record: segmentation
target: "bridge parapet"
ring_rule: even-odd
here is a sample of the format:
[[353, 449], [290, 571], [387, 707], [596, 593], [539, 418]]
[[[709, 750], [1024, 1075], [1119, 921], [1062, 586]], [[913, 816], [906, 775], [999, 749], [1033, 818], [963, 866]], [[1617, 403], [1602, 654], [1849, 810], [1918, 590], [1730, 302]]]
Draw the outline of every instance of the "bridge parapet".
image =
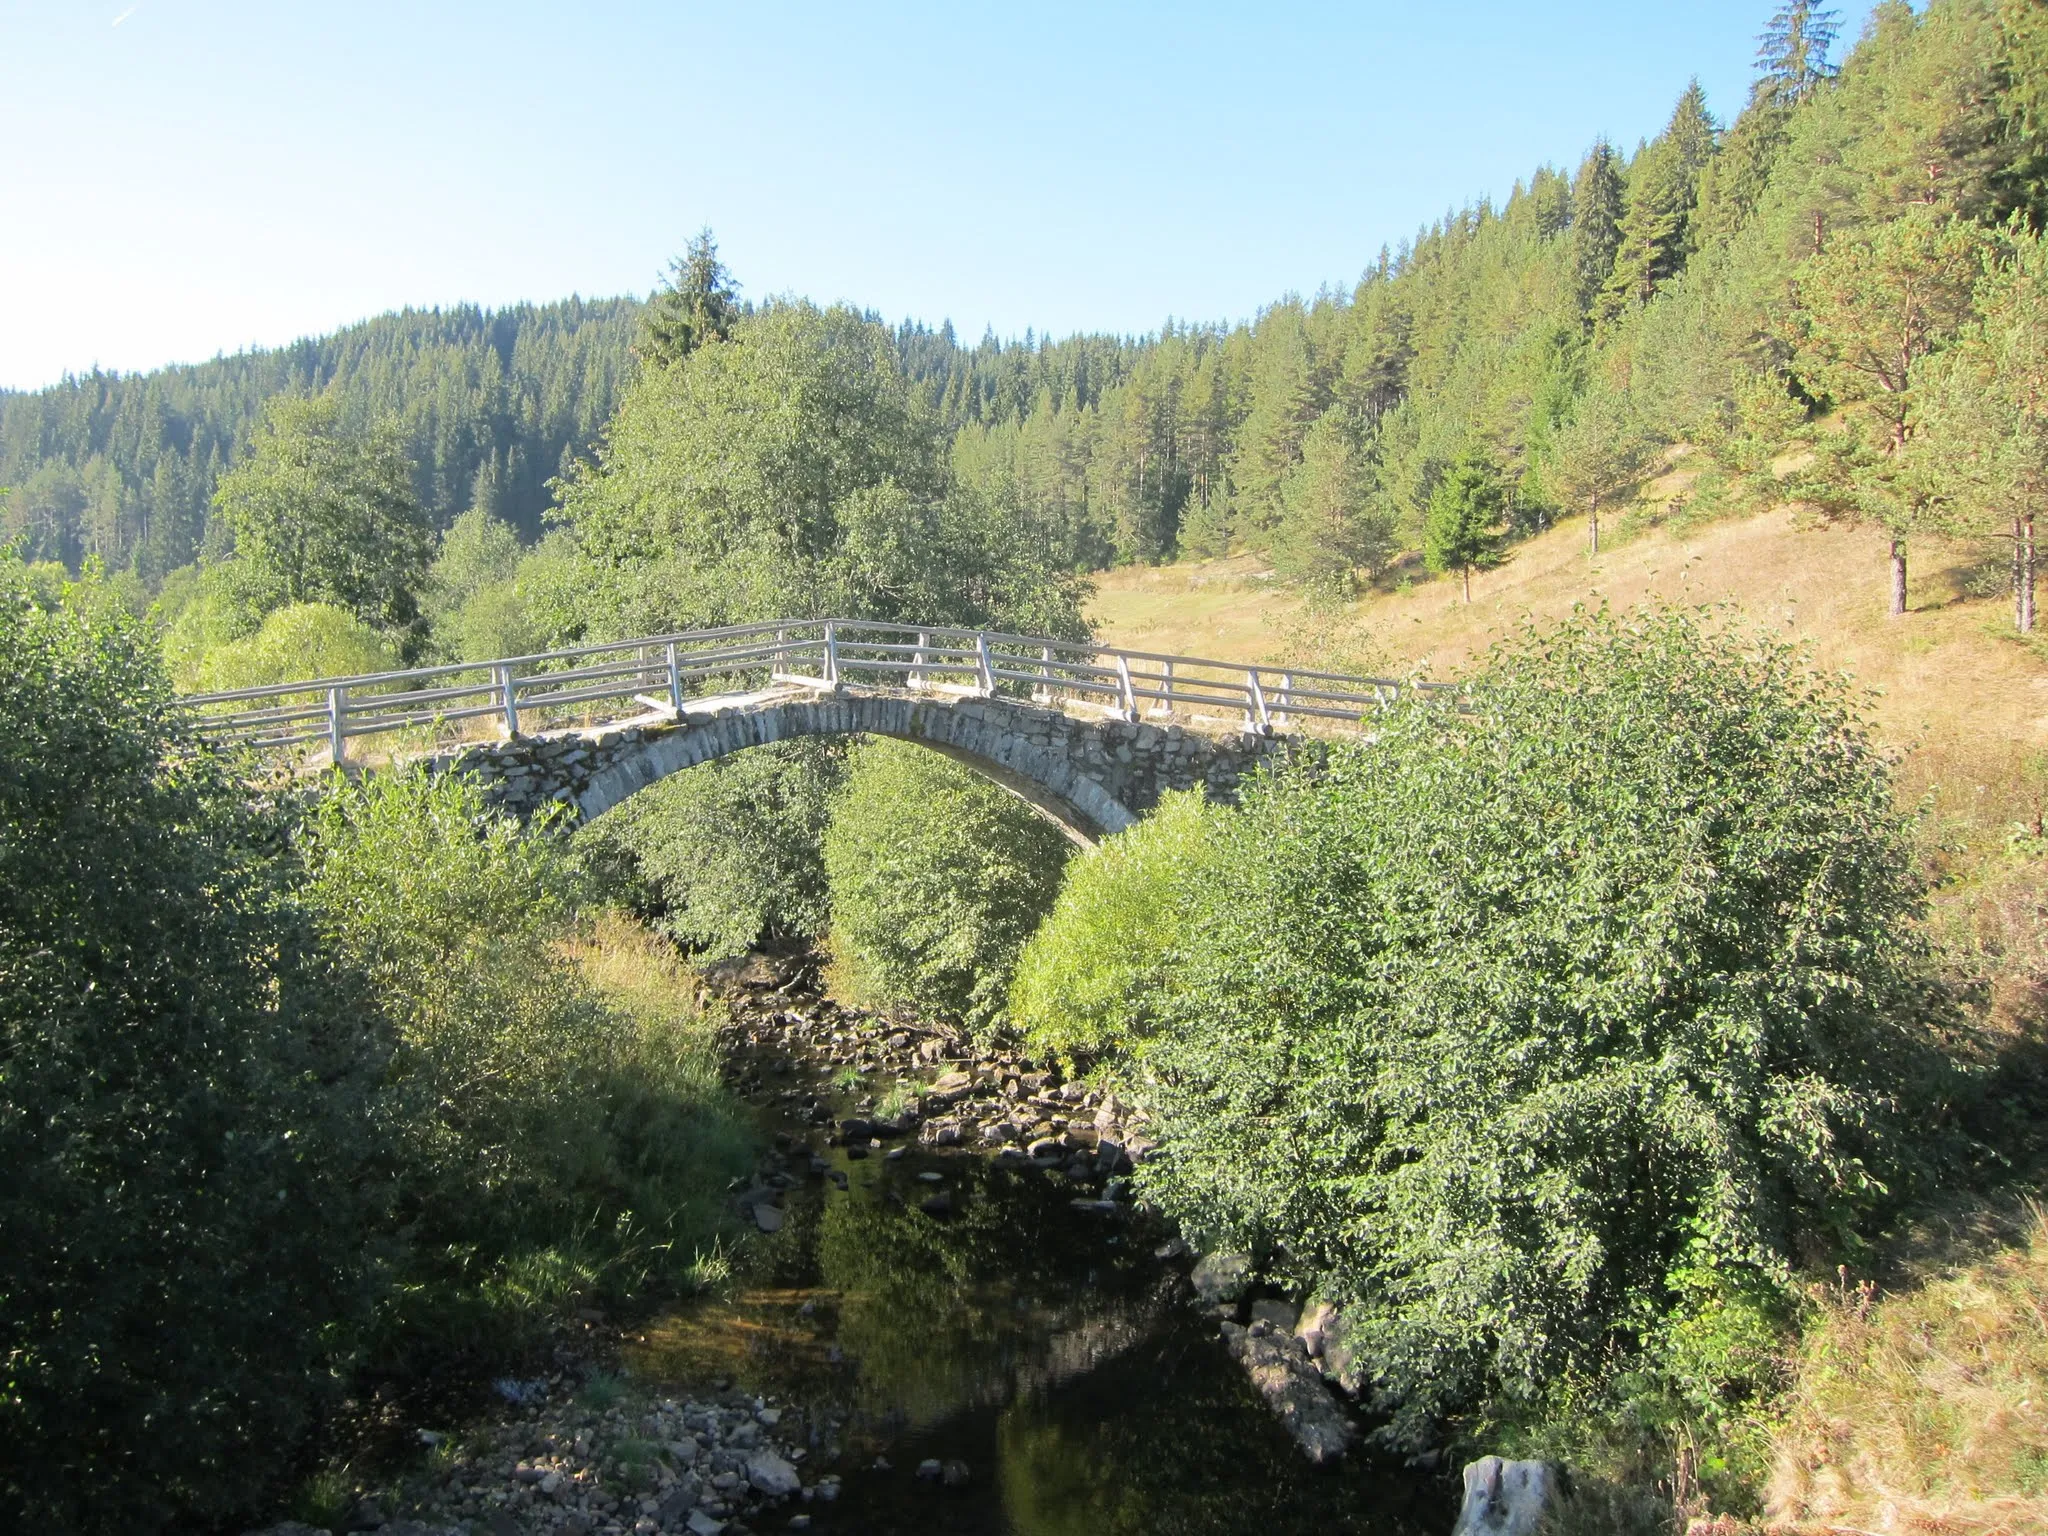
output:
[[[502, 803], [528, 814], [553, 801], [591, 818], [668, 772], [771, 741], [806, 735], [872, 733], [916, 741], [964, 760], [1058, 819], [1078, 838], [1120, 830], [1170, 788], [1204, 786], [1214, 798], [1232, 799], [1245, 772], [1306, 731], [1354, 728], [1401, 694], [1436, 685], [1182, 657], [986, 631], [835, 620], [795, 620], [671, 634], [491, 661], [284, 684], [198, 696], [183, 701], [204, 734], [219, 743], [314, 753], [341, 764], [354, 738], [383, 737], [391, 755], [479, 773]], [[477, 742], [477, 725], [497, 725], [503, 741]]]

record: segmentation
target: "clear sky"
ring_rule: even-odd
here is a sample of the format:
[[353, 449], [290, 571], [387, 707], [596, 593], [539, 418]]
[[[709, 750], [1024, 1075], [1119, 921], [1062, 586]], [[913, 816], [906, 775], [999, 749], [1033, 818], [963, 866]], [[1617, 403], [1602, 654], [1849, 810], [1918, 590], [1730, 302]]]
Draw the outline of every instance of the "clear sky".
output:
[[[1501, 195], [1539, 163], [1569, 166], [1600, 133], [1625, 146], [1655, 132], [1695, 73], [1724, 120], [1742, 104], [1768, 0], [1439, 0], [1439, 4], [1157, 3], [735, 4], [433, 0], [0, 0], [0, 387], [34, 387], [95, 365], [128, 371], [311, 335], [393, 307], [646, 292], [691, 232], [708, 223], [748, 297], [790, 292], [997, 333], [1152, 330], [1166, 318], [1237, 319], [1286, 292], [1352, 282], [1378, 249], [1466, 200]], [[1870, 6], [1844, 0], [1845, 42], [1858, 32]]]

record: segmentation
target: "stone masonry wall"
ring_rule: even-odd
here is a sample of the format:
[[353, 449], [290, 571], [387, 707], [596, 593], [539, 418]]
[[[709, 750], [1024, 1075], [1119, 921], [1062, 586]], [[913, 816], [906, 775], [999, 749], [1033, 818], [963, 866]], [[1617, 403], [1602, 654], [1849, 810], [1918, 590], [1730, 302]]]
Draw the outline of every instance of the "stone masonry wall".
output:
[[769, 742], [805, 736], [869, 733], [917, 742], [954, 757], [1014, 791], [1085, 839], [1124, 829], [1157, 802], [1163, 791], [1204, 785], [1213, 800], [1234, 801], [1241, 779], [1269, 756], [1289, 749], [1289, 738], [1070, 716], [1058, 709], [1006, 698], [845, 689], [764, 696], [681, 717], [647, 716], [625, 724], [464, 746], [431, 759], [436, 768], [468, 771], [484, 781], [491, 800], [525, 817], [558, 803], [580, 819], [591, 819], [671, 772]]

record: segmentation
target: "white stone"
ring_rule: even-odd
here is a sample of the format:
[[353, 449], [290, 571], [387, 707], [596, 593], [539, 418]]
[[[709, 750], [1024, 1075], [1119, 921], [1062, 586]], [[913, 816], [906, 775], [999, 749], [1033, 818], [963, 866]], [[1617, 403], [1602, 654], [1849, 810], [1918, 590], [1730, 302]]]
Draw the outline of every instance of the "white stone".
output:
[[1541, 1461], [1509, 1461], [1497, 1456], [1488, 1456], [1467, 1465], [1463, 1472], [1464, 1496], [1453, 1536], [1534, 1536], [1553, 1497], [1556, 1481], [1551, 1465]]

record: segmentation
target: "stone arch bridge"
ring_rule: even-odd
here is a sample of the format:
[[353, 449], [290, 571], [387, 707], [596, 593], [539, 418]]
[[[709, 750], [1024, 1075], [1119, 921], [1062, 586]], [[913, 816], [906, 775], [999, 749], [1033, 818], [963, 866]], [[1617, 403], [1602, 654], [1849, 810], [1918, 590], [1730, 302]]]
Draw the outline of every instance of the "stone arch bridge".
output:
[[789, 621], [674, 634], [493, 661], [288, 684], [192, 697], [183, 702], [203, 734], [219, 743], [294, 752], [310, 765], [415, 761], [480, 777], [493, 801], [524, 817], [558, 804], [582, 821], [596, 817], [673, 772], [760, 745], [810, 736], [877, 734], [916, 743], [954, 758], [1021, 797], [1083, 844], [1127, 828], [1168, 790], [1203, 787], [1212, 799], [1233, 801], [1242, 778], [1269, 758], [1292, 751], [1307, 727], [1350, 728], [1415, 684], [1131, 651], [984, 631], [831, 620]]

